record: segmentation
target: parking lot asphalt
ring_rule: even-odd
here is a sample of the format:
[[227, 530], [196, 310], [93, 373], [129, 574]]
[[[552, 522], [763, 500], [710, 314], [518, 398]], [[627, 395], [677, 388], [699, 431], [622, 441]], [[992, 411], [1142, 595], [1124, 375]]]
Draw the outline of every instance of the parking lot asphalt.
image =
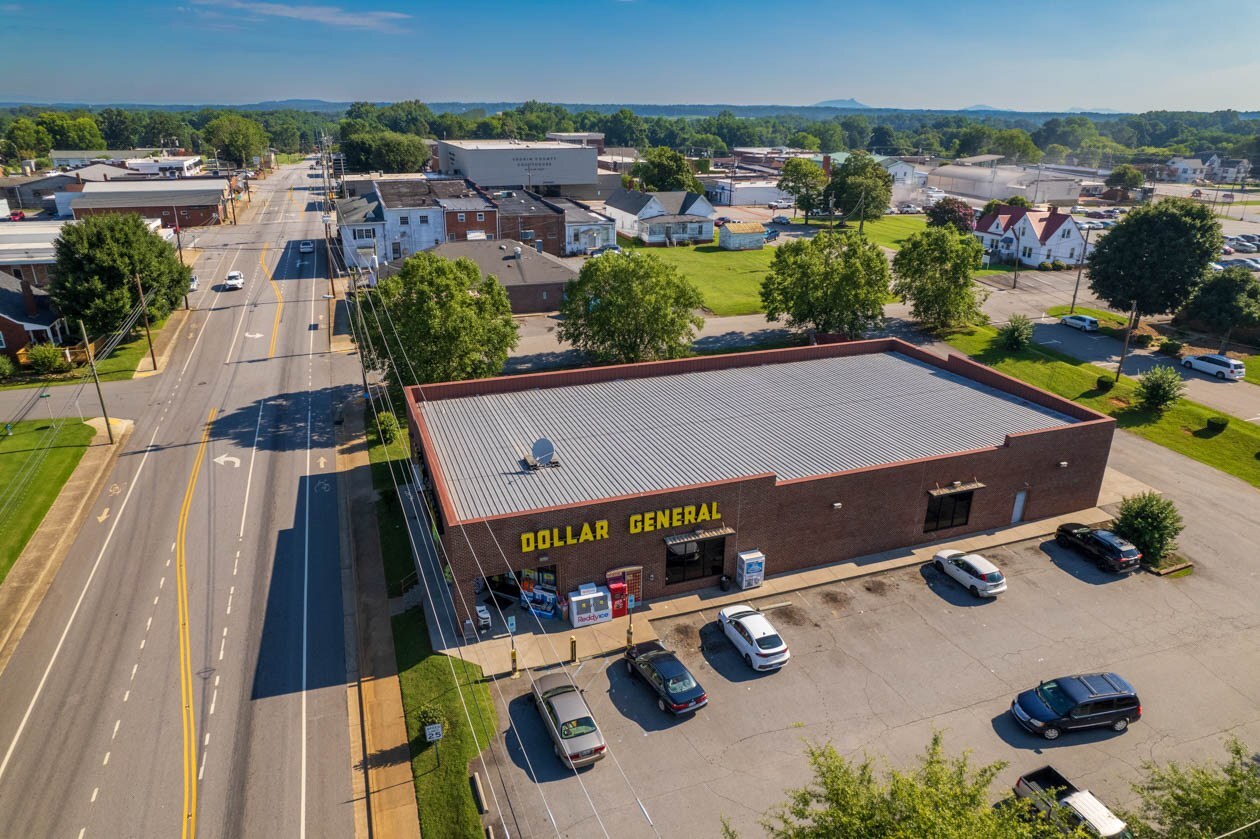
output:
[[[649, 689], [631, 679], [619, 658], [593, 659], [571, 669], [609, 743], [610, 756], [591, 768], [570, 773], [555, 759], [535, 709], [526, 701], [527, 679], [497, 682], [505, 759], [491, 769], [492, 782], [510, 794], [509, 828], [515, 836], [596, 835], [631, 836], [717, 836], [723, 816], [744, 835], [760, 835], [760, 815], [809, 779], [805, 746], [828, 741], [847, 756], [870, 754], [899, 767], [911, 764], [937, 729], [951, 752], [971, 749], [977, 762], [1008, 761], [992, 790], [996, 795], [1022, 773], [1049, 762], [1112, 805], [1132, 805], [1131, 784], [1144, 761], [1219, 759], [1225, 732], [1260, 744], [1260, 670], [1254, 652], [1260, 642], [1260, 583], [1250, 547], [1260, 541], [1260, 493], [1242, 483], [1128, 435], [1118, 435], [1111, 463], [1164, 490], [1176, 500], [1189, 521], [1182, 548], [1199, 563], [1192, 577], [1168, 580], [1144, 573], [1115, 578], [1046, 540], [1018, 544], [987, 553], [1010, 578], [1010, 590], [994, 601], [978, 601], [927, 565], [758, 601], [792, 648], [792, 660], [781, 672], [756, 675], [744, 666], [707, 612], [652, 623], [660, 638], [673, 647], [707, 690], [710, 704], [692, 718], [674, 719], [658, 711]], [[1124, 734], [1107, 730], [1071, 733], [1052, 743], [1024, 733], [1006, 713], [1015, 693], [1057, 675], [1114, 669], [1137, 686], [1145, 716]]]

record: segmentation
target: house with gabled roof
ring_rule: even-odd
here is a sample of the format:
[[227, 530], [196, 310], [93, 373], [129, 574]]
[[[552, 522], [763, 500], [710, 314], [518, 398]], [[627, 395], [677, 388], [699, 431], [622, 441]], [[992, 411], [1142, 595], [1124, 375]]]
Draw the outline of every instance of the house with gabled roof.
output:
[[999, 205], [994, 212], [985, 215], [978, 221], [974, 234], [995, 261], [1013, 262], [1017, 257], [1022, 264], [1029, 265], [1058, 261], [1071, 265], [1079, 263], [1085, 257], [1085, 244], [1084, 237], [1072, 216], [1052, 206], [1047, 212], [1006, 205]]
[[715, 209], [703, 195], [687, 191], [647, 192], [618, 189], [605, 202], [604, 212], [615, 221], [617, 233], [650, 245], [694, 244], [713, 241]]

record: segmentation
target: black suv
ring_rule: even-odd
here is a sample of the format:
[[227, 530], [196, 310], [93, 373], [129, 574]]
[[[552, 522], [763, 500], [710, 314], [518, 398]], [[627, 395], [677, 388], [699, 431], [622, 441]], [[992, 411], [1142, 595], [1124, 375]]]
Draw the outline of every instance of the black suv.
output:
[[1057, 528], [1055, 539], [1058, 545], [1065, 548], [1072, 548], [1084, 554], [1102, 569], [1118, 573], [1135, 569], [1139, 567], [1142, 555], [1134, 545], [1110, 531], [1094, 529], [1082, 524], [1074, 523], [1064, 523]]
[[1125, 731], [1130, 723], [1140, 719], [1142, 711], [1140, 701], [1134, 689], [1125, 679], [1114, 673], [1100, 673], [1064, 677], [1043, 682], [1036, 688], [1020, 693], [1011, 706], [1011, 714], [1023, 728], [1048, 740], [1056, 740], [1064, 730], [1108, 726], [1117, 731]]

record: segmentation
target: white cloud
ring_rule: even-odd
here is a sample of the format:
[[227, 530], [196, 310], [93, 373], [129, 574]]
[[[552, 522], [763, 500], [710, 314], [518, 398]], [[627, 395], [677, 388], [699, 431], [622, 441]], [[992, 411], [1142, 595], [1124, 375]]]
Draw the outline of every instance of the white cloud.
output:
[[233, 9], [268, 17], [277, 17], [349, 28], [383, 30], [397, 29], [402, 22], [411, 19], [410, 15], [400, 12], [347, 10], [336, 6], [306, 5], [266, 2], [255, 2], [251, 0], [191, 0], [196, 5], [213, 5], [219, 9]]

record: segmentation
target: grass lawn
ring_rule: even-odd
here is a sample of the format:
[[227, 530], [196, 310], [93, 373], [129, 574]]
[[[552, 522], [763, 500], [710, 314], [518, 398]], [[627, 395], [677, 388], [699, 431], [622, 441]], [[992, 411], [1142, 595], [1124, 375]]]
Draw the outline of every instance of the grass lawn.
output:
[[[487, 683], [479, 667], [433, 652], [422, 611], [416, 608], [394, 617], [392, 623], [397, 663], [411, 751], [413, 776], [419, 809], [421, 830], [426, 839], [482, 836], [481, 822], [472, 797], [468, 770], [469, 762], [488, 746], [499, 726]], [[427, 703], [439, 708], [444, 720], [444, 736], [439, 746], [427, 743], [416, 710]]]
[[1136, 381], [1124, 376], [1109, 392], [1097, 389], [1097, 377], [1113, 375], [1104, 369], [1043, 348], [1030, 347], [1014, 353], [997, 344], [995, 329], [979, 326], [944, 336], [947, 342], [976, 360], [1014, 377], [1114, 417], [1119, 427], [1260, 487], [1260, 426], [1233, 417], [1224, 430], [1217, 432], [1206, 427], [1208, 418], [1222, 414], [1202, 405], [1184, 399], [1161, 416], [1136, 406]]
[[[148, 344], [143, 327], [139, 327], [129, 339], [119, 345], [109, 357], [97, 363], [98, 374], [102, 382], [132, 379], [139, 368], [152, 369], [148, 356]], [[20, 373], [14, 377], [0, 384], [0, 390], [17, 388], [76, 384], [84, 374], [89, 374], [89, 368], [85, 365], [68, 373], [46, 376]], [[151, 323], [151, 331], [155, 336], [165, 326], [166, 320]]]
[[48, 420], [29, 420], [14, 424], [12, 436], [6, 436], [0, 429], [0, 507], [9, 501], [8, 490], [15, 488], [18, 477], [27, 467], [35, 470], [23, 483], [23, 487], [2, 515], [3, 526], [0, 530], [0, 582], [4, 578], [78, 463], [95, 432], [90, 426], [76, 420], [65, 420], [57, 431], [41, 461], [41, 448], [53, 423]]
[[[772, 247], [747, 251], [726, 251], [714, 243], [694, 246], [656, 247], [647, 250], [680, 270], [683, 275], [699, 288], [705, 300], [705, 307], [716, 316], [746, 315], [763, 311], [760, 296], [761, 282], [769, 271], [774, 252]], [[629, 245], [630, 250], [642, 246]]]
[[390, 597], [400, 596], [404, 591], [404, 585], [415, 581], [415, 568], [410, 544], [405, 527], [404, 512], [390, 476], [390, 462], [394, 463], [395, 478], [401, 481], [405, 469], [408, 476], [409, 428], [400, 422], [399, 434], [391, 445], [385, 446], [380, 439], [369, 411], [366, 433], [374, 485], [378, 491], [377, 514], [387, 589]]
[[864, 235], [881, 246], [898, 251], [908, 238], [926, 228], [926, 216], [919, 214], [915, 215], [886, 215], [875, 221], [866, 222], [863, 228]]
[[276, 159], [277, 165], [282, 165], [300, 163], [305, 159], [306, 155], [299, 153], [276, 153]]

